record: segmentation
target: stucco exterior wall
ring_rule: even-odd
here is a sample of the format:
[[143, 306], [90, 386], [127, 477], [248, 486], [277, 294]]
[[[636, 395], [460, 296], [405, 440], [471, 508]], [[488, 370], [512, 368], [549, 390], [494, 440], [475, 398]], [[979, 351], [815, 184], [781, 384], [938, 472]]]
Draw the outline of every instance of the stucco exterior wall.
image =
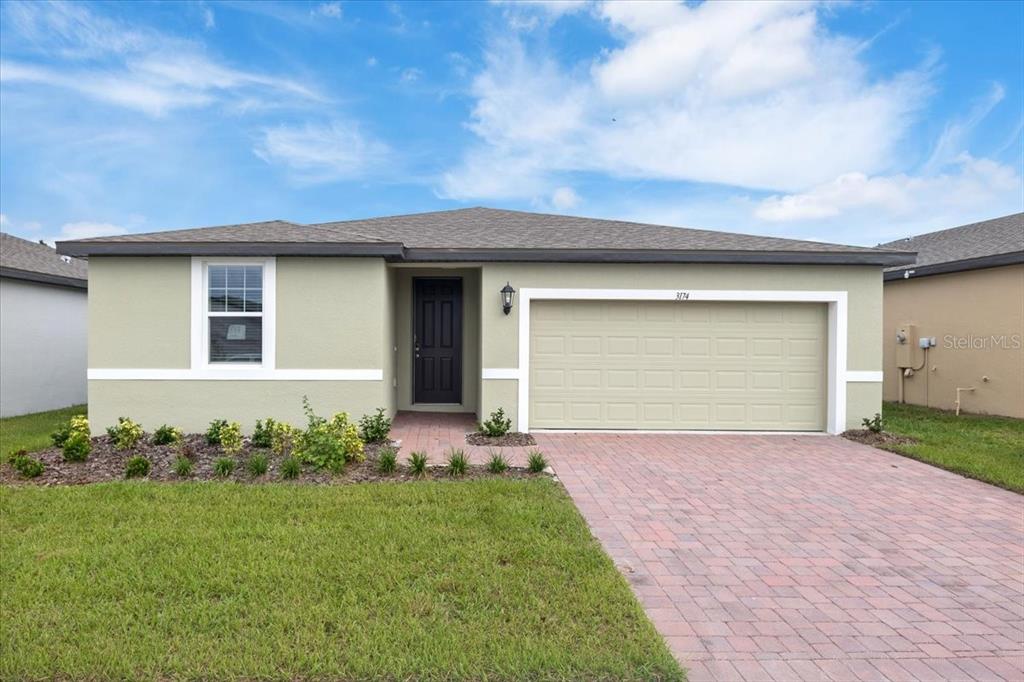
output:
[[87, 310], [87, 295], [85, 290], [0, 278], [0, 403], [0, 416], [5, 417], [54, 409], [82, 403], [86, 400]]
[[[936, 337], [936, 346], [925, 352], [913, 346], [910, 361], [918, 370], [904, 380], [904, 400], [909, 403], [945, 409], [955, 409], [956, 387], [975, 388], [973, 392], [962, 392], [962, 411], [995, 414], [1024, 418], [1024, 264], [892, 281], [884, 286], [884, 398], [893, 401], [898, 399], [900, 371], [897, 365], [897, 329], [915, 324], [918, 337]], [[916, 347], [916, 338], [907, 342]]]

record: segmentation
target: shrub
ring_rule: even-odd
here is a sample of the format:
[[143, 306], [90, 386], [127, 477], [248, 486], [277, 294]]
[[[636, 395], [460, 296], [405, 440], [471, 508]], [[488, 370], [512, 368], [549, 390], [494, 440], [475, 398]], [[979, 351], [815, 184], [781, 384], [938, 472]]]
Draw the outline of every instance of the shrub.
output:
[[274, 453], [282, 457], [290, 455], [293, 447], [296, 431], [293, 427], [286, 423], [280, 422], [275, 422], [270, 428], [271, 432], [271, 448]]
[[864, 418], [862, 421], [863, 426], [870, 431], [874, 433], [881, 433], [883, 429], [883, 421], [880, 413], [878, 413], [872, 418]]
[[129, 449], [135, 446], [144, 436], [144, 432], [141, 425], [126, 417], [119, 417], [116, 425], [107, 428], [106, 432], [113, 442], [116, 448], [122, 450]]
[[24, 478], [35, 478], [42, 474], [45, 468], [43, 462], [29, 456], [26, 450], [20, 450], [12, 456], [10, 461], [14, 469]]
[[383, 474], [391, 474], [397, 469], [397, 451], [392, 447], [385, 447], [379, 452], [377, 465], [378, 471]]
[[165, 424], [156, 429], [153, 434], [153, 443], [156, 445], [171, 445], [179, 443], [183, 440], [183, 434], [181, 430], [175, 427], [169, 426]]
[[214, 461], [213, 470], [216, 476], [223, 478], [229, 477], [234, 470], [236, 465], [235, 460], [229, 457], [222, 457]]
[[137, 455], [130, 458], [126, 461], [124, 472], [126, 478], [146, 477], [150, 471], [151, 465], [148, 459], [140, 455]]
[[412, 452], [408, 460], [410, 470], [413, 475], [420, 477], [424, 476], [426, 472], [427, 461], [427, 457], [426, 453], [420, 452]]
[[503, 457], [501, 453], [492, 453], [487, 463], [486, 467], [489, 472], [493, 474], [500, 474], [505, 472], [509, 467], [507, 460]]
[[258, 477], [263, 475], [267, 472], [269, 465], [269, 459], [267, 455], [262, 453], [252, 454], [247, 463], [247, 468], [250, 474], [254, 477]]
[[446, 467], [448, 474], [453, 477], [460, 477], [466, 474], [468, 466], [468, 460], [463, 450], [451, 448], [448, 458]]
[[357, 426], [350, 423], [346, 412], [338, 413], [329, 421], [315, 414], [310, 406], [308, 398], [303, 396], [303, 406], [308, 422], [307, 429], [296, 436], [295, 443], [295, 454], [302, 461], [318, 468], [328, 468], [334, 471], [340, 470], [347, 461], [360, 461], [365, 458], [363, 451], [363, 443], [359, 436]]
[[68, 427], [68, 434], [63, 443], [62, 448], [65, 461], [84, 461], [91, 451], [90, 429], [87, 418], [82, 414], [71, 418]]
[[281, 468], [281, 477], [284, 479], [296, 479], [301, 473], [301, 463], [296, 457], [288, 456], [282, 461]]
[[546, 460], [541, 452], [534, 450], [529, 453], [528, 458], [528, 470], [532, 473], [541, 473], [547, 466]]
[[62, 448], [65, 443], [71, 434], [70, 427], [70, 423], [66, 423], [51, 434], [51, 439], [54, 446]]
[[359, 422], [359, 433], [364, 442], [370, 443], [383, 442], [387, 440], [391, 430], [392, 420], [385, 415], [385, 408], [378, 408], [374, 415], [364, 415]]
[[511, 430], [511, 419], [506, 417], [503, 408], [498, 408], [496, 411], [492, 412], [489, 419], [480, 424], [480, 430], [486, 435], [492, 437], [498, 437], [506, 435]]
[[236, 455], [243, 449], [243, 440], [241, 426], [238, 422], [232, 422], [228, 424], [222, 425], [219, 432], [221, 448], [226, 455]]
[[270, 448], [272, 445], [273, 434], [277, 423], [273, 418], [268, 417], [265, 421], [257, 420], [252, 436], [250, 440], [253, 447], [262, 448]]
[[221, 429], [229, 423], [223, 419], [218, 419], [211, 422], [206, 432], [205, 436], [207, 444], [212, 445], [221, 445]]
[[192, 475], [193, 467], [193, 462], [186, 456], [180, 455], [174, 459], [172, 466], [173, 470], [176, 475], [182, 478], [186, 478]]

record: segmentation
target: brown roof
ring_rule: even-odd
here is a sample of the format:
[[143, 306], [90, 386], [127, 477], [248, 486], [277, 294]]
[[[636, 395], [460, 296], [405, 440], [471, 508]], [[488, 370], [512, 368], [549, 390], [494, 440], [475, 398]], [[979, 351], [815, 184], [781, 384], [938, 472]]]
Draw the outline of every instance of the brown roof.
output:
[[775, 262], [854, 262], [892, 264], [911, 262], [914, 254], [872, 248], [627, 222], [484, 208], [471, 208], [417, 214], [303, 225], [279, 221], [117, 236], [58, 243], [61, 252], [76, 255], [111, 253], [186, 253], [225, 255], [248, 253], [322, 255], [379, 255], [395, 260], [498, 260], [597, 261], [629, 260], [652, 261]]
[[880, 245], [881, 248], [907, 249], [917, 251], [917, 260], [914, 264], [889, 268], [885, 279], [901, 279], [908, 270], [917, 276], [982, 268], [1024, 262], [1024, 212], [898, 240]]
[[54, 249], [44, 244], [23, 239], [0, 231], [0, 276], [18, 279], [85, 288], [87, 284], [87, 264], [82, 260], [60, 256]]

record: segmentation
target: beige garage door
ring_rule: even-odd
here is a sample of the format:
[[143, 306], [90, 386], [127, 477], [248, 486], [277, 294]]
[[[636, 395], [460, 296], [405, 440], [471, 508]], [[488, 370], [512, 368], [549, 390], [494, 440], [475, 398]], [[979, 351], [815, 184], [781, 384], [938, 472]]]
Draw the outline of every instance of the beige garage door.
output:
[[827, 306], [823, 304], [789, 303], [534, 301], [531, 312], [530, 385], [530, 428], [621, 429], [824, 430], [826, 417]]

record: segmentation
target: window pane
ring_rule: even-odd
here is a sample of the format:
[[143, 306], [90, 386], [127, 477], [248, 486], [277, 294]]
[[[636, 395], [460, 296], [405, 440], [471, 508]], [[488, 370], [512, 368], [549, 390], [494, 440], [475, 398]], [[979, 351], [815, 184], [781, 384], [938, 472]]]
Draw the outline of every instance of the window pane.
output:
[[262, 290], [262, 266], [245, 266], [245, 288], [248, 290], [257, 289]]
[[262, 317], [210, 317], [209, 322], [210, 334], [209, 363], [262, 363]]
[[240, 288], [244, 286], [244, 268], [241, 266], [227, 266], [227, 286], [230, 288]]
[[209, 266], [209, 285], [210, 289], [223, 288], [226, 286], [226, 268], [223, 266]]
[[244, 309], [244, 305], [245, 293], [244, 289], [229, 289], [227, 292], [227, 312], [242, 312]]
[[245, 298], [245, 312], [262, 312], [262, 291], [258, 290], [246, 289]]
[[215, 290], [211, 289], [209, 296], [209, 310], [212, 312], [222, 312], [226, 311], [226, 291], [222, 289]]

